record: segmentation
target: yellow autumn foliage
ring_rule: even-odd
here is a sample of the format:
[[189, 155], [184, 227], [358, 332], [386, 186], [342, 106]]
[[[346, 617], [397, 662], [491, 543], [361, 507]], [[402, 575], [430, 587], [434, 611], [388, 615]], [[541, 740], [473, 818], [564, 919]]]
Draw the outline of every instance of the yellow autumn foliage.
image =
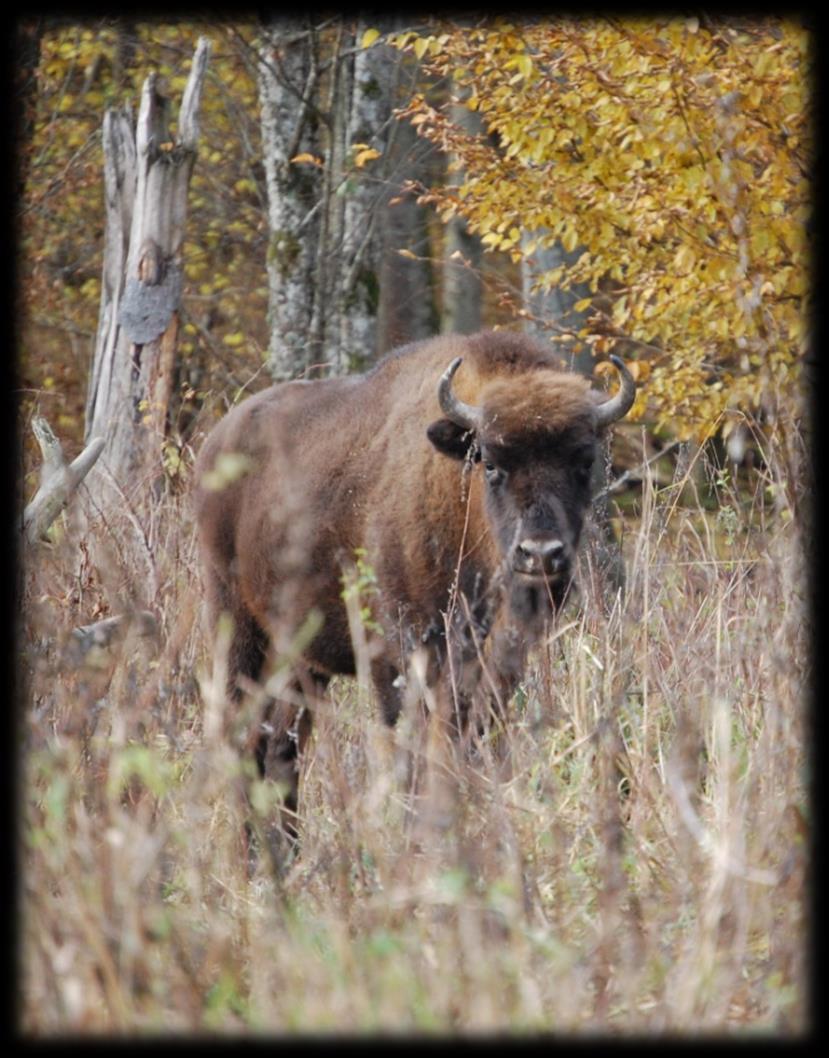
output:
[[514, 261], [552, 243], [583, 251], [574, 265], [541, 277], [542, 286], [584, 284], [603, 295], [582, 335], [599, 354], [618, 349], [648, 361], [647, 408], [658, 424], [669, 422], [680, 436], [705, 437], [728, 422], [730, 410], [775, 406], [796, 399], [799, 369], [807, 342], [811, 136], [809, 87], [810, 43], [808, 31], [792, 19], [615, 18], [596, 19], [487, 20], [476, 28], [443, 23], [429, 36], [406, 33], [386, 38], [401, 49], [414, 51], [432, 75], [450, 77], [486, 126], [483, 136], [471, 135], [452, 123], [449, 110], [416, 95], [404, 112], [423, 135], [460, 159], [466, 177], [461, 187], [435, 187], [426, 196], [446, 221], [461, 214], [490, 251], [507, 251]]

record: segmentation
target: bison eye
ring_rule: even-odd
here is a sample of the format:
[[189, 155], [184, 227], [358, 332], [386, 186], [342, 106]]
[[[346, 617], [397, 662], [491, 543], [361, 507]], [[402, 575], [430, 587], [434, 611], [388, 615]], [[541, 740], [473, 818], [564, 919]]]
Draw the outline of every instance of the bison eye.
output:
[[495, 486], [502, 483], [505, 478], [505, 472], [490, 462], [484, 462], [484, 469], [487, 482], [492, 486]]

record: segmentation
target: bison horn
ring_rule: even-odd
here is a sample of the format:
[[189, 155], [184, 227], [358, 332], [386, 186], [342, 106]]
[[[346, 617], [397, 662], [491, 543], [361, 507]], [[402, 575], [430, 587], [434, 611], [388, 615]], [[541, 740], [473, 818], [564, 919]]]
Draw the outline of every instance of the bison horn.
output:
[[629, 411], [634, 402], [636, 391], [636, 387], [634, 379], [620, 358], [614, 355], [610, 355], [610, 359], [621, 375], [621, 385], [617, 394], [597, 407], [597, 426], [602, 427], [620, 419]]
[[480, 429], [482, 414], [480, 408], [465, 403], [454, 395], [451, 388], [453, 377], [463, 359], [459, 357], [452, 361], [440, 379], [438, 390], [438, 397], [441, 409], [452, 422], [470, 431], [476, 431]]

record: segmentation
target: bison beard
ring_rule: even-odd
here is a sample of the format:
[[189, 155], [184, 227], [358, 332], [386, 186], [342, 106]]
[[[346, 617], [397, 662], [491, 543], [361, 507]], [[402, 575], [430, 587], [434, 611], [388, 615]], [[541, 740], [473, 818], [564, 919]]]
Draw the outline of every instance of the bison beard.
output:
[[[286, 786], [286, 830], [297, 806], [298, 767], [313, 712], [331, 675], [356, 672], [342, 577], [359, 556], [376, 578], [368, 602], [374, 650], [372, 673], [386, 721], [394, 724], [402, 706], [401, 690], [414, 655], [425, 653], [426, 688], [437, 704], [432, 724], [457, 729], [481, 685], [482, 662], [494, 671], [499, 710], [503, 710], [521, 675], [525, 651], [565, 599], [589, 495], [590, 471], [600, 433], [629, 410], [635, 395], [634, 382], [620, 360], [621, 390], [610, 399], [591, 390], [585, 378], [563, 371], [548, 348], [520, 334], [485, 332], [471, 336], [445, 336], [410, 345], [388, 355], [364, 376], [280, 384], [244, 401], [211, 431], [196, 464], [195, 506], [210, 635], [223, 612], [232, 617], [228, 692], [237, 701], [246, 682], [266, 678], [277, 659], [295, 655], [297, 640], [307, 639], [285, 694], [270, 704], [251, 745], [262, 775]], [[307, 631], [322, 620], [316, 636]]]

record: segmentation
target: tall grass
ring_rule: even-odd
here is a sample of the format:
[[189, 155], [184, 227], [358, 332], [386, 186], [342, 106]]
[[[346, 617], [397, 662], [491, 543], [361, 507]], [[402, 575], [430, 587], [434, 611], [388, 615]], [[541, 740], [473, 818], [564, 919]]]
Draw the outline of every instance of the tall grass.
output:
[[[175, 497], [122, 510], [82, 540], [89, 562], [72, 534], [29, 560], [21, 654], [28, 679], [22, 726], [22, 1030], [38, 1037], [79, 1034], [490, 1034], [800, 1033], [808, 1027], [805, 906], [809, 821], [805, 695], [810, 660], [801, 513], [794, 480], [769, 451], [764, 472], [741, 484], [701, 456], [669, 485], [643, 482], [637, 510], [620, 521], [627, 572], [626, 592], [612, 599], [590, 590], [589, 553], [581, 574], [585, 588], [535, 655], [513, 703], [508, 739], [509, 775], [500, 777], [486, 747], [459, 767], [457, 812], [451, 826], [423, 841], [413, 827], [399, 762], [412, 717], [393, 736], [383, 726], [366, 680], [336, 680], [318, 715], [303, 774], [301, 853], [280, 876], [265, 857], [249, 872], [240, 785], [266, 814], [270, 792], [252, 780], [240, 750], [251, 717], [232, 714], [223, 694], [222, 649], [208, 650], [199, 631], [196, 565], [187, 500]], [[133, 636], [77, 665], [65, 651], [73, 627], [125, 607], [153, 609], [160, 625], [157, 638]]]

